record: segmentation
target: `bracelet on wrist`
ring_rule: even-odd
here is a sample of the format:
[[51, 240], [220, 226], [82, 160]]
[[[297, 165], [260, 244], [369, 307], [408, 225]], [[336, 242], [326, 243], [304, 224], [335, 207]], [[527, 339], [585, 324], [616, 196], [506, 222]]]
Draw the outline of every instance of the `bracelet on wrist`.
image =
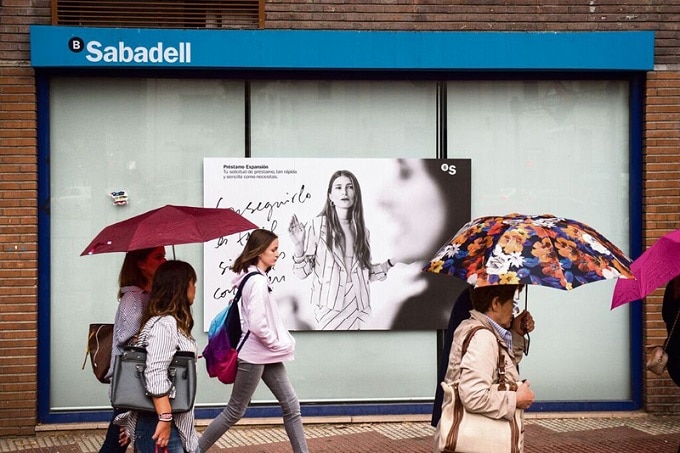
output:
[[171, 422], [173, 419], [173, 414], [171, 413], [162, 413], [158, 415], [158, 420], [162, 422]]

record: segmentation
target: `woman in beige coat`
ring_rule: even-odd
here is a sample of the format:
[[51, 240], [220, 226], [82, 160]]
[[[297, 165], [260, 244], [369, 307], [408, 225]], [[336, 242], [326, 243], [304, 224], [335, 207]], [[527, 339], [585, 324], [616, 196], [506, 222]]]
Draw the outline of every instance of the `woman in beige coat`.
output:
[[[534, 393], [530, 387], [529, 381], [520, 379], [517, 364], [521, 360], [525, 340], [523, 334], [534, 330], [534, 321], [528, 310], [514, 318], [514, 299], [519, 299], [519, 293], [523, 289], [523, 285], [496, 285], [471, 289], [471, 298], [473, 309], [470, 313], [470, 318], [462, 322], [455, 332], [445, 382], [452, 383], [459, 379], [458, 390], [461, 402], [467, 411], [482, 414], [490, 418], [512, 420], [516, 409], [525, 410], [534, 402]], [[499, 390], [494, 384], [498, 383], [498, 375], [499, 347], [505, 364], [505, 374], [509, 389]], [[477, 327], [482, 328], [475, 331], [470, 340], [465, 355], [461, 356], [463, 344], [471, 331]], [[519, 447], [523, 451], [523, 426], [519, 426]]]

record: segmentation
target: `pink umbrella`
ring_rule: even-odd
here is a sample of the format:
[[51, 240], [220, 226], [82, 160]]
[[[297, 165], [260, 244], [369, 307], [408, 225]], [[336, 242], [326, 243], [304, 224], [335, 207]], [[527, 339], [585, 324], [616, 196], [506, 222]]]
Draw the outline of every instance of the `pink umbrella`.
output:
[[205, 242], [220, 237], [257, 228], [257, 226], [233, 210], [224, 208], [205, 208], [199, 207], [167, 205], [105, 227], [91, 242], [81, 254], [81, 256], [101, 253], [120, 252], [170, 245]]
[[636, 279], [619, 279], [616, 283], [612, 299], [611, 309], [632, 301], [642, 299], [680, 274], [680, 228], [661, 237], [631, 264], [631, 269]]

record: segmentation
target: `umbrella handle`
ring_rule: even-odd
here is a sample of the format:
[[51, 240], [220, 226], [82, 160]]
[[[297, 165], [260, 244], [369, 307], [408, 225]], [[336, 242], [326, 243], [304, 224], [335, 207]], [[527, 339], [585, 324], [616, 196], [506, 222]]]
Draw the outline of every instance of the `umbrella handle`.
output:
[[[523, 321], [522, 329], [523, 327], [524, 334], [526, 337], [523, 350], [525, 356], [528, 356], [530, 343], [530, 337], [529, 333], [526, 329], [526, 327]], [[525, 288], [525, 311], [529, 310], [528, 309], [528, 285], [526, 285]]]

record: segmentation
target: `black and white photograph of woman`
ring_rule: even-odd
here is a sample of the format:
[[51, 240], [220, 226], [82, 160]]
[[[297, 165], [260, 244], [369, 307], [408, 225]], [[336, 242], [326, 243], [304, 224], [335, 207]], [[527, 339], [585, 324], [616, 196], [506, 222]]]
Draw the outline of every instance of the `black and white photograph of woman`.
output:
[[371, 316], [370, 282], [385, 280], [389, 270], [393, 265], [390, 259], [380, 263], [371, 263], [370, 235], [364, 220], [361, 187], [355, 175], [347, 170], [338, 170], [330, 177], [324, 205], [320, 214], [303, 225], [294, 213], [290, 221], [289, 232], [294, 246], [293, 271], [300, 279], [312, 278], [311, 299], [318, 330], [360, 330], [368, 323]]
[[[467, 159], [367, 158], [212, 158], [205, 160], [204, 205], [233, 209], [254, 223], [275, 233], [280, 239], [281, 256], [268, 276], [286, 326], [293, 331], [325, 330], [330, 331], [381, 330], [434, 330], [446, 328], [452, 305], [465, 285], [463, 280], [422, 271], [423, 265], [471, 218], [471, 161]], [[205, 293], [204, 329], [229, 297], [230, 257], [236, 255], [247, 239], [247, 232], [206, 246], [204, 253]]]

